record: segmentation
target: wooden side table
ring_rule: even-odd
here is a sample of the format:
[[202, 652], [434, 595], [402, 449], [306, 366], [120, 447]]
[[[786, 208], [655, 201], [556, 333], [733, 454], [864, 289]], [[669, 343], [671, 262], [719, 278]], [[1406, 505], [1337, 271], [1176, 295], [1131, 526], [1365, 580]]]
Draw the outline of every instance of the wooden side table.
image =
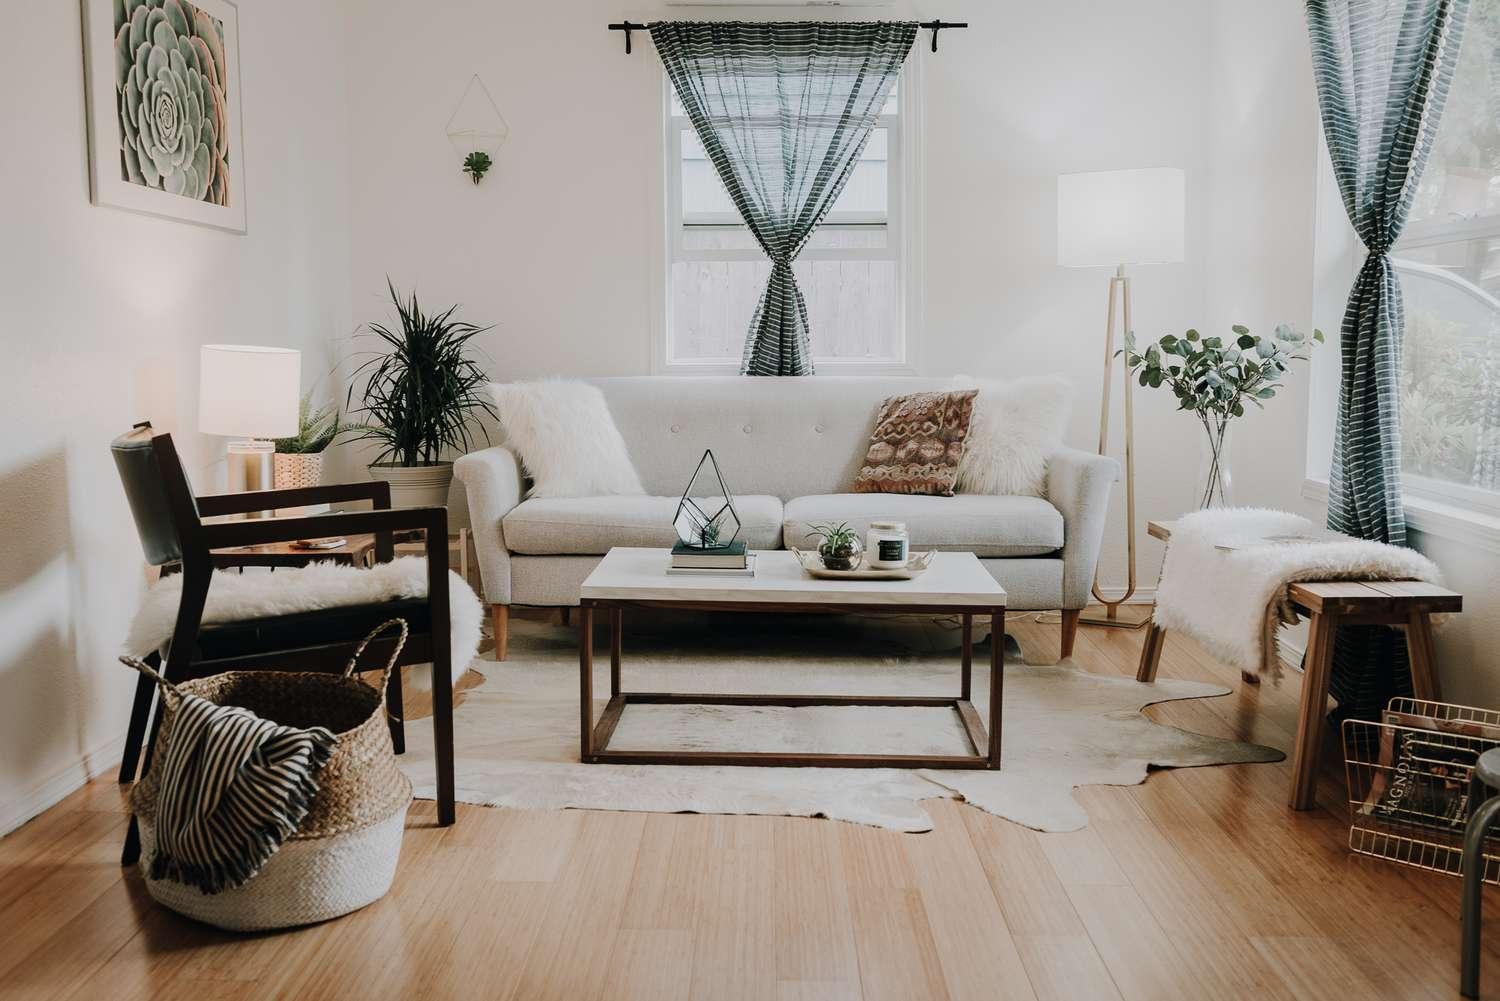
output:
[[[1422, 581], [1358, 581], [1297, 582], [1289, 586], [1289, 600], [1310, 625], [1293, 758], [1293, 781], [1288, 803], [1294, 810], [1309, 810], [1315, 806], [1317, 760], [1328, 697], [1334, 638], [1339, 625], [1385, 625], [1405, 628], [1414, 693], [1418, 699], [1440, 700], [1430, 619], [1433, 613], [1459, 612], [1462, 608], [1462, 594]], [[1148, 683], [1155, 679], [1167, 631], [1153, 622], [1143, 645], [1136, 680]], [[1170, 541], [1172, 522], [1148, 522], [1148, 534], [1164, 541]]]
[[[340, 546], [330, 549], [313, 549], [301, 548], [290, 542], [212, 550], [215, 569], [254, 567], [297, 567], [323, 561], [362, 567], [372, 565], [375, 551], [375, 537], [372, 533], [348, 536]], [[469, 535], [467, 527], [449, 533], [450, 550], [457, 554], [451, 565], [465, 581], [469, 581]], [[397, 555], [423, 554], [425, 548], [420, 533], [397, 532], [395, 536], [394, 550]]]

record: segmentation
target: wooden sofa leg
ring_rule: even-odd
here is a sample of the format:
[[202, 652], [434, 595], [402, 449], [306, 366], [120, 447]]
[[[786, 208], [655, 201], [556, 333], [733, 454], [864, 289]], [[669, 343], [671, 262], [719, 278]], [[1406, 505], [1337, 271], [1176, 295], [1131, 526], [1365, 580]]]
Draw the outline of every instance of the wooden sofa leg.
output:
[[504, 604], [495, 604], [491, 606], [494, 640], [494, 659], [498, 662], [507, 660], [508, 641], [509, 606]]
[[1081, 614], [1081, 610], [1075, 610], [1064, 609], [1061, 613], [1061, 658], [1066, 659], [1072, 656]]

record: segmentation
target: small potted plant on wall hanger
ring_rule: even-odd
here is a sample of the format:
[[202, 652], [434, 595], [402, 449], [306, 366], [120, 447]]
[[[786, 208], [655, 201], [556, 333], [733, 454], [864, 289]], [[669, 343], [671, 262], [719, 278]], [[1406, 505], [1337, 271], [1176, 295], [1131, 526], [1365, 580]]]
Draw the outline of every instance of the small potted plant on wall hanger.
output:
[[456, 152], [463, 156], [462, 170], [477, 186], [494, 165], [494, 156], [508, 139], [509, 127], [483, 82], [476, 73], [471, 78], [457, 107], [447, 124], [447, 135]]
[[362, 406], [350, 410], [364, 419], [347, 429], [352, 438], [373, 441], [381, 447], [369, 468], [373, 477], [390, 482], [394, 506], [440, 506], [446, 503], [452, 476], [452, 463], [444, 457], [469, 450], [473, 440], [471, 428], [477, 428], [488, 444], [488, 431], [472, 422], [482, 415], [498, 419], [488, 394], [488, 377], [472, 357], [471, 339], [490, 329], [454, 319], [456, 304], [435, 315], [423, 311], [414, 294], [404, 301], [388, 278], [388, 287], [400, 324], [395, 330], [374, 322], [368, 328], [385, 349], [357, 367], [348, 393], [351, 405], [356, 387], [361, 386]]

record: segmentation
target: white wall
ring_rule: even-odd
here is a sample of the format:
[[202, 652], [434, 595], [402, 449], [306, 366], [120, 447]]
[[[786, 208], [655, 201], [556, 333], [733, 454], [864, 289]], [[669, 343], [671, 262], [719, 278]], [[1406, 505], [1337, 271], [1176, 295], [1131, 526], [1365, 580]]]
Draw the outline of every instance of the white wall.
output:
[[[1055, 178], [1060, 172], [1154, 165], [1180, 165], [1188, 170], [1188, 261], [1135, 271], [1135, 325], [1142, 337], [1238, 321], [1266, 329], [1279, 319], [1308, 323], [1311, 195], [1306, 183], [1317, 134], [1300, 5], [1158, 0], [1111, 6], [1083, 0], [1031, 5], [997, 20], [989, 2], [948, 0], [852, 12], [857, 17], [934, 16], [971, 21], [971, 29], [943, 33], [940, 53], [929, 53], [925, 31], [911, 57], [922, 60], [925, 79], [925, 184], [917, 208], [926, 224], [925, 317], [911, 335], [926, 373], [1000, 376], [1063, 370], [1079, 389], [1070, 439], [1087, 448], [1095, 442], [1108, 271], [1056, 267]], [[656, 326], [653, 261], [661, 243], [661, 73], [648, 39], [626, 57], [621, 35], [604, 30], [626, 10], [611, 0], [580, 0], [564, 5], [435, 0], [419, 20], [393, 5], [362, 5], [350, 24], [353, 300], [357, 320], [383, 317], [385, 275], [438, 303], [461, 302], [468, 319], [498, 326], [484, 341], [498, 378], [649, 372]], [[1176, 515], [1190, 505], [1199, 431], [1165, 393], [1140, 393], [1137, 410], [1139, 519]], [[1300, 373], [1287, 397], [1245, 423], [1234, 456], [1247, 500], [1295, 504], [1302, 466]], [[461, 175], [443, 126], [475, 71], [484, 78], [512, 129], [494, 170], [478, 188]], [[633, 18], [703, 16], [650, 3], [629, 8]], [[1148, 589], [1161, 555], [1154, 543], [1142, 542], [1142, 578]], [[1113, 550], [1104, 564], [1107, 582], [1123, 582], [1123, 553]], [[403, 72], [389, 72], [397, 52]]]
[[308, 373], [327, 363], [329, 335], [348, 329], [348, 240], [341, 17], [332, 2], [258, 0], [240, 5], [248, 235], [244, 236], [89, 205], [79, 4], [67, 0], [16, 5], [8, 15], [18, 43], [0, 66], [0, 120], [8, 137], [0, 165], [0, 340], [3, 344], [3, 432], [0, 436], [0, 692], [0, 833], [117, 760], [134, 679], [114, 658], [143, 586], [142, 555], [108, 451], [109, 440], [143, 417], [172, 431], [200, 488], [222, 482], [221, 440], [196, 434], [197, 346], [219, 340], [300, 347]]

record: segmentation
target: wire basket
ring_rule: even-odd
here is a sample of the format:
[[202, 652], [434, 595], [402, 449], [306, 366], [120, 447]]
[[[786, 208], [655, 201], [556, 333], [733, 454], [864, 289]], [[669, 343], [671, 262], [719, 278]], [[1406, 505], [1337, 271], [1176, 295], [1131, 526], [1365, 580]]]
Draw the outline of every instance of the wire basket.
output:
[[[1473, 775], [1474, 765], [1483, 752], [1500, 745], [1500, 711], [1408, 698], [1392, 699], [1379, 722], [1346, 719], [1342, 727], [1351, 820], [1349, 845], [1352, 851], [1454, 876], [1461, 874], [1464, 832], [1469, 816], [1490, 793]], [[1493, 837], [1486, 841], [1483, 880], [1500, 885], [1500, 841]]]

